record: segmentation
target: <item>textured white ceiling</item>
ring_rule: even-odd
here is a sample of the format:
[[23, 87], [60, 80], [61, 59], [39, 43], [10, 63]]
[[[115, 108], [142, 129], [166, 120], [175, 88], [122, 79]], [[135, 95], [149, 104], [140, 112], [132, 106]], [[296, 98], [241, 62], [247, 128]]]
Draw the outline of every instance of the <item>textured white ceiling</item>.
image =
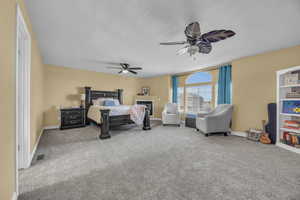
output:
[[[116, 73], [116, 71], [107, 69], [105, 64], [92, 62], [94, 60], [120, 62], [126, 62], [145, 68], [138, 76], [150, 76], [185, 72], [230, 61], [237, 58], [253, 55], [264, 52], [292, 46], [300, 44], [300, 0], [191, 0], [65, 0], [25, 0], [33, 26], [42, 54], [44, 63], [103, 72]], [[193, 21], [199, 21], [202, 33], [217, 29], [230, 29], [236, 32], [235, 36], [226, 40], [213, 44], [213, 50], [209, 55], [198, 54], [196, 61], [188, 56], [177, 56], [176, 51], [182, 46], [160, 46], [158, 42], [185, 40], [184, 31], [186, 25]]]

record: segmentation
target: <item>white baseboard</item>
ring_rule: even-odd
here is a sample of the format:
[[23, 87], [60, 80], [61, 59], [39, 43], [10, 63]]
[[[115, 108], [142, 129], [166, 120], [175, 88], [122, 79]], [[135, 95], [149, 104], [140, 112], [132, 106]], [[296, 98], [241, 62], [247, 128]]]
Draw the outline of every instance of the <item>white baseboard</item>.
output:
[[39, 136], [37, 141], [32, 152], [31, 151], [30, 160], [30, 166], [33, 160], [33, 158], [37, 149], [38, 145], [40, 141], [40, 139], [42, 136], [44, 132], [45, 128], [42, 128], [42, 129]]
[[17, 200], [18, 198], [17, 192], [14, 192], [11, 200]]
[[33, 150], [30, 155], [30, 166], [33, 160], [33, 158], [37, 149], [38, 145], [40, 141], [40, 139], [42, 136], [45, 130], [57, 129], [60, 127], [58, 126], [49, 126], [42, 128], [42, 129], [39, 136], [37, 141], [35, 145]]
[[238, 131], [233, 131], [232, 130], [231, 135], [233, 135], [241, 137], [247, 137], [247, 133], [246, 132]]
[[54, 125], [56, 126], [48, 126], [44, 127], [44, 130], [59, 129], [59, 125]]

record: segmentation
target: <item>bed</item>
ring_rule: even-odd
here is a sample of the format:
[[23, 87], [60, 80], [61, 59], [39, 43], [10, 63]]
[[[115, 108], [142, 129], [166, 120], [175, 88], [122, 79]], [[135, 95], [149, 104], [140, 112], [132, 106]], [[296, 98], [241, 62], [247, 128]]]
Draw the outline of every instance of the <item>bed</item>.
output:
[[[132, 115], [128, 114], [128, 110], [132, 108], [129, 106], [123, 105], [123, 97], [122, 99], [123, 92], [122, 88], [115, 91], [102, 91], [92, 90], [91, 87], [85, 87], [85, 107], [86, 125], [88, 125], [92, 122], [96, 124], [100, 127], [100, 131], [99, 138], [102, 139], [107, 139], [111, 137], [110, 132], [110, 128], [128, 124], [136, 123], [132, 119]], [[100, 98], [115, 99], [119, 101], [120, 105], [116, 106], [104, 106], [94, 105], [95, 100]], [[142, 121], [143, 130], [149, 130], [151, 129], [150, 125], [149, 110], [144, 106], [144, 113]]]

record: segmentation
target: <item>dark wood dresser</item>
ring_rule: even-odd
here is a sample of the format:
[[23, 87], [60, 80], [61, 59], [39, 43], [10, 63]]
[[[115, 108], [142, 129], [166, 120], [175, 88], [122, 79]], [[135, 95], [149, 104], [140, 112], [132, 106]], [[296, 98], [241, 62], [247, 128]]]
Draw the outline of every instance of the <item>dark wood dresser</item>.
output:
[[85, 109], [83, 108], [63, 108], [65, 109], [60, 109], [61, 117], [61, 124], [60, 129], [66, 129], [73, 128], [84, 127], [85, 125]]

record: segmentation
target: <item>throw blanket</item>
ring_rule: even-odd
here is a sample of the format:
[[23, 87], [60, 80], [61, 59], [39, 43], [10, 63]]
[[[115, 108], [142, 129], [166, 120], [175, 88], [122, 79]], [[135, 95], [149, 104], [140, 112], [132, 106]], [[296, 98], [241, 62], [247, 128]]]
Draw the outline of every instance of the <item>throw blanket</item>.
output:
[[136, 123], [137, 125], [141, 125], [143, 122], [143, 121], [145, 114], [145, 106], [143, 105], [135, 105], [131, 106], [127, 105], [113, 106], [105, 106], [91, 105], [88, 112], [88, 118], [92, 119], [93, 120], [99, 124], [102, 122], [100, 111], [100, 109], [109, 109], [110, 111], [109, 115], [111, 116], [122, 115], [130, 115], [130, 119]]
[[143, 123], [143, 122], [145, 115], [145, 110], [146, 106], [144, 105], [133, 105], [130, 109], [129, 111], [130, 117], [131, 120], [135, 122], [135, 124], [140, 125], [144, 124]]

